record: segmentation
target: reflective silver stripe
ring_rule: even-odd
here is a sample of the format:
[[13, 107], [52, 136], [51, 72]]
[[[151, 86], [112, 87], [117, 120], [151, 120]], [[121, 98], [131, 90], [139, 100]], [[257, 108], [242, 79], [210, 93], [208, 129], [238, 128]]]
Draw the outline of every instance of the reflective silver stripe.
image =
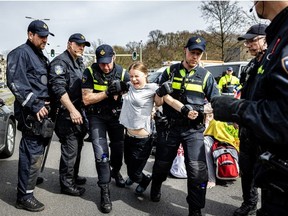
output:
[[26, 190], [26, 194], [29, 193], [33, 193], [34, 190]]
[[220, 93], [223, 95], [229, 95], [230, 96], [235, 94], [233, 93]]
[[22, 106], [25, 106], [27, 103], [31, 98], [33, 94], [32, 92], [30, 93], [29, 93], [26, 99], [22, 104]]

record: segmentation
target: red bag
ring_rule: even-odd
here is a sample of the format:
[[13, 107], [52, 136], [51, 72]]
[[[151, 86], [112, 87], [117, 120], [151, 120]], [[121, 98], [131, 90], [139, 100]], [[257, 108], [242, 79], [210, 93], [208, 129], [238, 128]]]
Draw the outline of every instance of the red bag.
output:
[[215, 140], [212, 146], [212, 153], [216, 167], [216, 176], [218, 179], [225, 180], [233, 180], [239, 177], [239, 172], [240, 172], [239, 168], [238, 157], [238, 153], [236, 149], [231, 145], [226, 143], [222, 143], [216, 140]]

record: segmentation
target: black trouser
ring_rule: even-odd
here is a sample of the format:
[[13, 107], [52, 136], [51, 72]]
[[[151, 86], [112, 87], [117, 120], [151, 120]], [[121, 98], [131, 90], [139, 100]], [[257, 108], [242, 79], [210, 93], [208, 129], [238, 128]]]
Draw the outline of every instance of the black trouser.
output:
[[287, 179], [288, 179], [287, 165], [284, 164], [288, 162], [287, 155], [287, 149], [279, 147], [279, 152], [272, 157], [268, 160], [258, 160], [256, 164], [255, 173], [255, 185], [261, 188], [261, 210], [257, 211], [257, 215], [262, 216], [284, 216], [288, 215], [288, 183]]
[[44, 150], [44, 146], [47, 145], [47, 140], [46, 140], [39, 136], [28, 136], [23, 132], [19, 147], [19, 151], [18, 172], [18, 182], [17, 191], [18, 189], [17, 198], [20, 199], [27, 199], [33, 196], [33, 192], [35, 187], [37, 178], [39, 174], [43, 157]]
[[[167, 137], [159, 137], [156, 148], [157, 148], [153, 169], [152, 176], [152, 181], [156, 183], [165, 181], [169, 172], [174, 159], [176, 156], [180, 144], [181, 142], [184, 150], [185, 163], [187, 172], [187, 179], [188, 195], [186, 199], [189, 205], [189, 209], [199, 209], [204, 208], [205, 205], [206, 187], [208, 179], [208, 173], [206, 163], [206, 159], [204, 143], [204, 127], [199, 127], [198, 129], [194, 129], [188, 126], [183, 126], [180, 125], [176, 126], [171, 126]], [[165, 135], [165, 132], [160, 134]]]
[[256, 146], [254, 145], [246, 139], [241, 137], [240, 146], [239, 163], [241, 175], [242, 196], [243, 198], [244, 203], [248, 205], [253, 206], [257, 205], [258, 199], [258, 193], [257, 189], [254, 185], [254, 174], [255, 164], [257, 160], [257, 153]]
[[257, 216], [287, 216], [288, 214], [288, 193], [281, 193], [281, 192], [269, 189], [261, 189], [261, 210], [260, 208], [257, 212]]
[[127, 166], [127, 172], [130, 179], [134, 182], [140, 183], [142, 180], [144, 174], [142, 172], [150, 155], [152, 148], [152, 139], [150, 136], [146, 138], [135, 138], [128, 135], [125, 136], [124, 145], [124, 156], [125, 162]]
[[81, 152], [83, 145], [83, 135], [79, 130], [75, 130], [75, 126], [70, 119], [66, 119], [64, 118], [58, 117], [55, 128], [55, 132], [57, 135], [61, 144], [61, 155], [59, 168], [60, 180], [60, 187], [72, 187], [75, 183], [75, 177], [77, 177], [79, 170], [81, 156]]
[[[120, 171], [122, 164], [123, 159], [124, 143], [124, 127], [119, 122], [118, 117], [112, 116], [105, 118], [98, 115], [94, 115], [88, 114], [89, 127], [91, 135], [96, 165], [101, 162], [102, 156], [105, 153], [109, 159], [109, 151], [107, 137], [107, 132], [110, 140], [110, 153], [111, 151], [110, 160], [110, 165], [116, 172]], [[98, 184], [105, 184], [110, 182], [110, 167], [106, 166], [101, 166], [101, 168], [97, 169], [98, 173], [98, 179], [102, 181], [104, 182], [98, 182]], [[105, 178], [101, 175], [108, 176]], [[106, 174], [109, 173], [109, 175]]]

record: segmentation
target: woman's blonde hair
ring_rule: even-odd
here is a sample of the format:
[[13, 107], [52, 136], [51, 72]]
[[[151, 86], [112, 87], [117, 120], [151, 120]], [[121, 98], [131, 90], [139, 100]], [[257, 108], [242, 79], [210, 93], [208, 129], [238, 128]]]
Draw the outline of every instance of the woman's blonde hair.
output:
[[[148, 69], [144, 63], [139, 61], [135, 61], [137, 62], [134, 62], [129, 66], [128, 71], [133, 70], [131, 69], [135, 70], [138, 70], [142, 72], [146, 75], [148, 76]], [[146, 80], [148, 83], [148, 80], [146, 76]]]

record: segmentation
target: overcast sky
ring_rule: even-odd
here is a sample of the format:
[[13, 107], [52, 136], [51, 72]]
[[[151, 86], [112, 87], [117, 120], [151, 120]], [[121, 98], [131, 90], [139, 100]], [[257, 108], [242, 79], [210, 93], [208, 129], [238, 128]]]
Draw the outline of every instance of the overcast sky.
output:
[[[0, 23], [1, 27], [0, 40], [0, 54], [16, 47], [25, 42], [27, 37], [27, 27], [32, 20], [24, 18], [27, 16], [39, 19], [51, 19], [48, 21], [44, 21], [48, 24], [50, 32], [54, 33], [55, 37], [49, 36], [48, 41], [51, 44], [45, 48], [49, 49], [54, 48], [58, 52], [65, 50], [67, 41], [70, 35], [77, 32], [82, 33], [89, 42], [100, 40], [111, 45], [116, 45], [125, 46], [128, 42], [141, 40], [145, 43], [148, 39], [148, 35], [150, 31], [159, 29], [164, 33], [181, 31], [186, 30], [190, 31], [201, 30], [205, 30], [207, 25], [201, 16], [200, 5], [200, 1], [0, 1]], [[242, 1], [240, 6], [250, 8], [253, 1]]]

